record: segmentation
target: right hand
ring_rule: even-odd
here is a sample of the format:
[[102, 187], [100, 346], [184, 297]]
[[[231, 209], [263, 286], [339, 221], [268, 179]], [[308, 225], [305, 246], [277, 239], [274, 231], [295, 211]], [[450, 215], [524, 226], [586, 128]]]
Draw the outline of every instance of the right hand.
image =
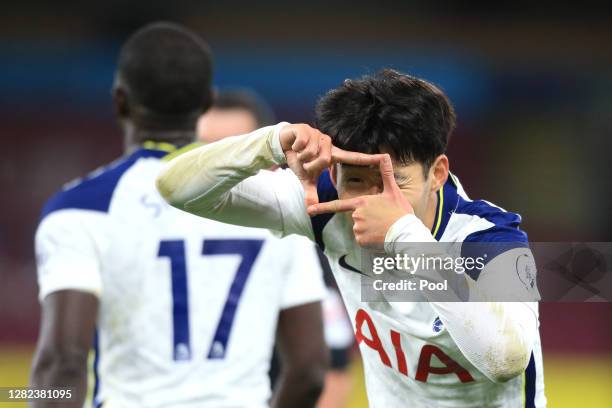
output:
[[331, 138], [306, 124], [291, 124], [283, 127], [280, 132], [280, 142], [289, 167], [299, 179], [304, 189], [306, 208], [319, 202], [317, 190], [317, 184], [318, 178], [322, 172], [333, 164], [342, 163], [363, 166], [378, 165], [380, 161], [380, 155], [373, 155], [342, 150], [332, 145]]

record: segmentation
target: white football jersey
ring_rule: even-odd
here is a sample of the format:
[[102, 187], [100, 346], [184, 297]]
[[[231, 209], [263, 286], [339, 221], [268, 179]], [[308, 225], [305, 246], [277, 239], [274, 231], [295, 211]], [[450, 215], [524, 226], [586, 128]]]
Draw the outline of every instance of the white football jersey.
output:
[[320, 266], [312, 243], [295, 236], [278, 240], [265, 230], [233, 226], [199, 218], [168, 206], [159, 195], [154, 185], [165, 151], [144, 148], [68, 186], [50, 200], [44, 209], [36, 237], [40, 299], [56, 291], [69, 289], [94, 293], [100, 300], [95, 364], [95, 406], [114, 407], [266, 407], [271, 394], [267, 372], [274, 342], [279, 310], [320, 300], [326, 295]]

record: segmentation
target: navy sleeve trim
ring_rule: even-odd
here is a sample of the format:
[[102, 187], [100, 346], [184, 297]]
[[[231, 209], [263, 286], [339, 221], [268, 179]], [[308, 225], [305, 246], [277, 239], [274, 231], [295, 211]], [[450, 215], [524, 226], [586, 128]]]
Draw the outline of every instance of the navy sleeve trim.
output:
[[[529, 248], [527, 233], [519, 229], [521, 219], [520, 215], [505, 211], [482, 200], [474, 201], [467, 201], [460, 198], [460, 204], [455, 212], [464, 214], [475, 215], [485, 219], [495, 225], [487, 229], [475, 232], [469, 235], [464, 239], [461, 250], [461, 256], [474, 258], [481, 257], [485, 254], [483, 265], [485, 265], [499, 255], [510, 250], [517, 248]], [[472, 279], [477, 280], [482, 270], [476, 268], [466, 272]]]
[[72, 183], [56, 194], [46, 203], [41, 212], [41, 220], [53, 212], [65, 209], [79, 209], [103, 212], [108, 212], [112, 196], [119, 181], [124, 174], [139, 158], [148, 157], [160, 157], [166, 153], [143, 149], [139, 149], [127, 158], [120, 159], [100, 170], [94, 172], [82, 179]]

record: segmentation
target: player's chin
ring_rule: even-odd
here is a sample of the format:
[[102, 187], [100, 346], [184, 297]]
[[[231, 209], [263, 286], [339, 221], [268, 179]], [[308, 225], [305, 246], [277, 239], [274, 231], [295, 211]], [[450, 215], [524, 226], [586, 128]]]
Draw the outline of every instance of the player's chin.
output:
[[377, 237], [371, 237], [364, 235], [356, 234], [355, 239], [356, 243], [362, 248], [369, 250], [376, 251], [384, 251], [384, 241]]

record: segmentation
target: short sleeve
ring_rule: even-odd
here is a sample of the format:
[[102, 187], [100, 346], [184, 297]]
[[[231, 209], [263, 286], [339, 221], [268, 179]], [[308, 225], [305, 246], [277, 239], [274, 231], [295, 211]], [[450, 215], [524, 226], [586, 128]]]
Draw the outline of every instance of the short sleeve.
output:
[[281, 301], [280, 309], [286, 309], [304, 304], [323, 300], [326, 295], [326, 290], [323, 278], [323, 271], [313, 243], [304, 237], [293, 235], [282, 239], [287, 241], [290, 259]]
[[96, 241], [96, 236], [102, 233], [99, 226], [103, 225], [103, 213], [73, 209], [54, 212], [46, 216], [40, 223], [36, 233], [35, 242], [35, 249], [37, 261], [37, 273], [39, 289], [39, 300], [41, 301], [51, 293], [62, 290], [74, 290], [88, 292], [100, 297], [102, 290], [102, 283], [99, 258], [100, 250], [99, 245]]

